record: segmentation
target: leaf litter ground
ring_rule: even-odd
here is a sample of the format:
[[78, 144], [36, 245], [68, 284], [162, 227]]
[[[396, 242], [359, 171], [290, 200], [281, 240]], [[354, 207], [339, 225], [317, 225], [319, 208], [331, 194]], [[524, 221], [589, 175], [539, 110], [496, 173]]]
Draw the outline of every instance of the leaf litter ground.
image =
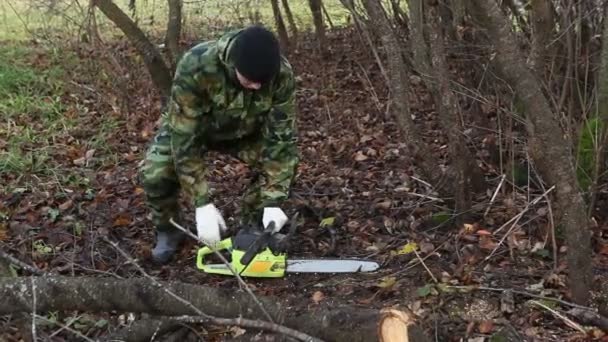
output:
[[[585, 340], [582, 335], [546, 310], [530, 305], [526, 296], [515, 295], [510, 306], [502, 291], [471, 291], [467, 286], [514, 289], [548, 297], [568, 298], [565, 285], [564, 250], [560, 250], [558, 268], [553, 270], [547, 203], [534, 206], [518, 223], [499, 247], [509, 225], [498, 234], [493, 232], [521, 212], [529, 201], [522, 189], [509, 193], [500, 192], [487, 214], [464, 225], [455, 225], [447, 208], [411, 164], [394, 121], [387, 114], [388, 93], [371, 53], [363, 48], [354, 30], [330, 32], [331, 50], [326, 56], [316, 52], [314, 40], [305, 39], [290, 57], [298, 78], [299, 137], [302, 160], [287, 211], [300, 211], [302, 220], [291, 257], [367, 257], [382, 263], [381, 271], [371, 274], [341, 275], [290, 275], [283, 279], [246, 279], [258, 295], [276, 296], [298, 310], [345, 304], [364, 307], [402, 306], [417, 314], [430, 335], [442, 341], [476, 340], [510, 327], [528, 340]], [[196, 242], [190, 240], [170, 265], [159, 267], [148, 261], [154, 239], [137, 174], [140, 160], [154, 131], [160, 108], [156, 97], [149, 92], [151, 86], [129, 43], [117, 42], [113, 57], [83, 45], [69, 52], [77, 61], [66, 77], [66, 86], [59, 94], [64, 117], [72, 120], [55, 136], [36, 148], [47, 152], [42, 172], [15, 171], [2, 173], [0, 240], [4, 251], [43, 270], [60, 274], [138, 277], [142, 275], [101, 238], [114, 240], [156, 278], [239, 289], [233, 278], [203, 274], [195, 269]], [[233, 227], [242, 194], [252, 178], [251, 170], [233, 158], [213, 153], [207, 156], [214, 200]], [[416, 78], [412, 76], [411, 112], [438, 156], [445, 153], [445, 139], [436, 128], [432, 102]], [[96, 324], [99, 319], [82, 320], [80, 330], [92, 337], [119, 323], [116, 317], [107, 316], [110, 325]], [[43, 48], [37, 48], [28, 63], [35, 68], [44, 69], [57, 62]], [[600, 244], [596, 260], [598, 281], [605, 283], [607, 249]], [[41, 135], [49, 133], [41, 118], [15, 114], [15, 122], [31, 122]], [[484, 214], [494, 189], [476, 199], [476, 210]], [[0, 148], [8, 154], [10, 127], [0, 135]], [[8, 320], [2, 329], [10, 340], [19, 336]], [[192, 209], [184, 210], [185, 224], [192, 227]], [[493, 186], [499, 185], [499, 176], [487, 171]], [[457, 291], [440, 284], [465, 287]], [[484, 157], [483, 144], [478, 144], [480, 158]], [[600, 238], [604, 230], [600, 223], [596, 229]]]

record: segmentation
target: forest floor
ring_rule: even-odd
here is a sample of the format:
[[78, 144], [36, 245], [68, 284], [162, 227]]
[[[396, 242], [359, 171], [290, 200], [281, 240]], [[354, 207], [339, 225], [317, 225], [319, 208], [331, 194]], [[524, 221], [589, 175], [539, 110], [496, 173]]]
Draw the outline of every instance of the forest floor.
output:
[[[288, 54], [298, 78], [299, 144], [302, 159], [291, 198], [284, 209], [291, 214], [298, 210], [303, 219], [298, 229], [298, 243], [290, 254], [294, 257], [360, 257], [378, 261], [382, 268], [375, 273], [342, 275], [292, 274], [282, 279], [246, 279], [256, 294], [278, 297], [299, 310], [344, 305], [363, 307], [405, 306], [417, 315], [426, 332], [438, 341], [482, 341], [501, 329], [512, 329], [528, 341], [581, 341], [605, 338], [596, 328], [583, 335], [537, 302], [561, 312], [569, 307], [550, 298], [569, 300], [566, 285], [565, 248], [558, 230], [555, 262], [551, 238], [551, 208], [544, 199], [528, 207], [529, 202], [543, 193], [506, 180], [490, 203], [502, 177], [486, 158], [483, 141], [494, 133], [479, 134], [472, 142], [490, 185], [487, 192], [476, 197], [469, 221], [457, 224], [447, 204], [419, 174], [408, 158], [396, 124], [387, 113], [387, 88], [372, 55], [353, 30], [329, 31], [329, 51], [325, 56], [317, 52], [315, 42], [303, 36], [297, 50]], [[155, 131], [160, 107], [147, 75], [127, 42], [114, 42], [111, 49], [81, 45], [77, 48], [53, 49], [34, 43], [0, 49], [0, 70], [7, 76], [0, 80], [0, 111], [4, 117], [0, 130], [0, 249], [42, 270], [67, 275], [138, 277], [142, 274], [102, 239], [107, 237], [140, 262], [147, 273], [158, 278], [239, 290], [235, 278], [205, 274], [196, 269], [195, 256], [198, 244], [191, 240], [169, 265], [156, 266], [149, 259], [154, 237], [138, 176], [138, 166]], [[248, 167], [227, 156], [210, 153], [207, 158], [214, 201], [231, 225], [251, 176]], [[413, 117], [436, 153], [445, 154], [445, 138], [439, 133], [432, 101], [417, 78], [412, 76], [411, 108]], [[122, 325], [117, 317], [69, 313], [55, 315], [52, 319], [70, 324], [88, 337], [100, 336]], [[606, 227], [599, 221], [595, 233], [594, 272], [598, 282], [605, 284], [608, 274], [608, 250], [600, 242]], [[0, 339], [17, 342], [20, 333], [8, 318], [0, 321]], [[230, 331], [215, 331], [209, 340], [230, 340]], [[74, 340], [68, 331], [54, 335], [53, 340]], [[548, 298], [540, 299], [516, 292], [510, 301], [508, 289]], [[191, 209], [185, 209], [186, 225], [193, 225]], [[50, 325], [39, 330], [48, 335], [60, 328]], [[514, 226], [511, 219], [523, 213]]]

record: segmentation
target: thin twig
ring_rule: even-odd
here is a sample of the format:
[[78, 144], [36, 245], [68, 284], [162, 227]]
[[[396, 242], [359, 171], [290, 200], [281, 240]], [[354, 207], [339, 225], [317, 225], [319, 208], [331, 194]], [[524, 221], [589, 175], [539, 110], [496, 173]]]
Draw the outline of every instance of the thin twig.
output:
[[95, 342], [95, 341], [79, 332], [79, 331], [75, 330], [70, 327], [65, 325], [58, 321], [52, 321], [43, 316], [37, 315], [36, 313], [35, 318], [46, 321], [46, 322], [51, 323], [57, 325], [63, 329], [69, 331], [74, 334], [80, 338], [89, 342]]
[[36, 299], [36, 294], [35, 277], [31, 277], [32, 291], [32, 317], [31, 324], [32, 336], [32, 340], [35, 341], [37, 340], [36, 325], [36, 315], [37, 317], [36, 310], [36, 304], [37, 306]]
[[165, 292], [180, 302], [191, 308], [197, 315], [208, 317], [212, 317], [203, 312], [191, 303], [160, 284], [157, 280], [148, 274], [129, 254], [124, 251], [114, 242], [103, 236], [102, 239], [112, 246], [126, 259], [137, 268], [140, 273], [141, 273], [147, 278], [152, 281], [154, 285], [160, 288]]
[[415, 249], [414, 252], [416, 256], [420, 262], [432, 278], [436, 284], [438, 281], [436, 277], [433, 274], [427, 266], [423, 259], [422, 259], [419, 254]]
[[322, 342], [322, 340], [293, 329], [272, 323], [256, 320], [252, 320], [239, 317], [234, 319], [214, 318], [210, 319], [205, 317], [180, 316], [174, 319], [178, 321], [188, 323], [210, 323], [229, 326], [238, 326], [248, 328], [252, 328], [280, 333], [297, 339], [301, 341], [314, 342]]
[[588, 333], [580, 326], [580, 325], [561, 314], [555, 310], [539, 302], [535, 301], [531, 301], [532, 304], [539, 306], [545, 309], [564, 321], [567, 325], [579, 331], [584, 334]]
[[444, 202], [443, 201], [443, 199], [422, 194], [420, 194], [412, 192], [405, 192], [406, 194], [427, 199], [434, 201]]
[[414, 176], [411, 176], [409, 177], [425, 185], [430, 188], [432, 188], [432, 185], [429, 183], [425, 181]]
[[499, 183], [494, 193], [486, 210], [483, 216], [486, 217], [494, 202], [498, 193], [502, 186], [506, 178], [506, 174], [503, 174]]
[[39, 269], [29, 265], [26, 263], [17, 259], [0, 249], [0, 258], [6, 260], [12, 264], [13, 264], [36, 275], [41, 275], [45, 274], [45, 272]]
[[50, 339], [57, 335], [64, 330], [65, 330], [69, 327], [75, 322], [83, 316], [74, 316], [63, 326], [61, 327], [56, 331], [49, 335], [49, 339]]
[[226, 259], [223, 255], [216, 250], [211, 244], [195, 235], [189, 230], [183, 227], [177, 223], [171, 217], [170, 221], [175, 227], [179, 229], [190, 237], [202, 243], [208, 247], [222, 260], [235, 276], [240, 284], [251, 297], [265, 315], [269, 321], [274, 322], [271, 315], [266, 311], [262, 304], [242, 278], [238, 273]]
[[478, 290], [485, 291], [500, 292], [511, 291], [512, 293], [521, 295], [533, 298], [556, 302], [566, 306], [583, 309], [585, 310], [594, 311], [592, 308], [580, 305], [559, 299], [538, 295], [523, 291], [519, 290], [503, 288], [497, 288], [478, 286], [447, 286], [447, 288], [457, 289], [464, 290]]
[[505, 235], [501, 239], [497, 245], [490, 254], [483, 260], [485, 261], [489, 260], [495, 253], [498, 248], [502, 245], [504, 241], [510, 234], [514, 229], [516, 227], [517, 223], [529, 209], [529, 208], [537, 203], [556, 187], [554, 184], [550, 189], [546, 191], [540, 196], [536, 198], [531, 202], [529, 202], [523, 210], [518, 214], [511, 219], [496, 231], [493, 233], [496, 234], [501, 230], [507, 225], [511, 222], [514, 221], [511, 227]]
[[[554, 265], [553, 266], [555, 271], [558, 267], [558, 250], [556, 238], [555, 233], [556, 235], [554, 219], [551, 202], [547, 194], [544, 195], [548, 208], [549, 221], [551, 230], [551, 239]], [[545, 190], [544, 186], [540, 180], [540, 183], [543, 191]]]

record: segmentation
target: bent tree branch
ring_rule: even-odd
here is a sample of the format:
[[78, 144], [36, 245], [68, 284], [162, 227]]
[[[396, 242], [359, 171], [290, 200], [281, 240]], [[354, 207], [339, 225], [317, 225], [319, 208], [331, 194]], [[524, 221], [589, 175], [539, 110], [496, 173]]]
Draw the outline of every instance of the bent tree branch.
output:
[[[247, 294], [233, 289], [219, 289], [177, 282], [159, 282], [158, 285], [143, 278], [122, 279], [91, 277], [73, 277], [53, 276], [35, 278], [36, 312], [63, 311], [108, 312], [114, 311], [121, 312], [144, 313], [160, 316], [173, 316], [176, 320], [185, 315], [198, 316], [192, 307], [169, 295], [165, 289], [168, 289], [197, 308], [201, 308], [207, 315], [215, 317], [240, 317], [245, 320], [255, 320], [263, 316], [259, 308]], [[356, 342], [378, 340], [379, 334], [412, 336], [404, 341], [423, 342], [428, 341], [420, 328], [415, 325], [412, 320], [407, 321], [408, 315], [396, 310], [383, 311], [353, 307], [345, 307], [311, 310], [304, 312], [293, 313], [288, 304], [277, 298], [257, 297], [277, 323], [323, 340]], [[31, 277], [0, 278], [0, 315], [32, 311], [33, 288], [31, 284]], [[214, 324], [235, 323], [234, 319], [214, 321], [204, 317], [196, 320], [209, 322]]]
[[172, 81], [169, 69], [165, 63], [159, 51], [151, 42], [133, 20], [126, 14], [111, 0], [93, 0], [93, 4], [99, 8], [127, 37], [135, 47], [143, 59], [146, 66], [149, 72], [153, 82], [163, 97], [168, 97], [169, 95]]
[[494, 44], [496, 51], [496, 61], [504, 78], [514, 90], [525, 106], [526, 124], [531, 155], [549, 186], [555, 186], [556, 201], [561, 213], [560, 222], [565, 229], [568, 252], [567, 258], [569, 275], [568, 280], [574, 303], [584, 305], [588, 302], [592, 283], [591, 262], [591, 242], [584, 200], [578, 186], [570, 143], [565, 137], [551, 108], [541, 89], [540, 82], [530, 68], [528, 68], [507, 19], [502, 13], [495, 0], [471, 0], [471, 9], [480, 26], [486, 29], [489, 38]]

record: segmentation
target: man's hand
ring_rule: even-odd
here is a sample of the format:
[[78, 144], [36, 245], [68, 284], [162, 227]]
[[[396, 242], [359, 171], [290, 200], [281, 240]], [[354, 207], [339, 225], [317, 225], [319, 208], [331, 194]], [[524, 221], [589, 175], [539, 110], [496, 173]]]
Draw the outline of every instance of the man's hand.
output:
[[200, 239], [213, 246], [221, 241], [221, 233], [225, 232], [227, 229], [224, 219], [218, 209], [212, 204], [208, 204], [202, 207], [196, 208], [196, 218], [197, 234]]
[[276, 207], [268, 207], [264, 209], [262, 221], [265, 229], [269, 225], [271, 221], [275, 221], [275, 229], [273, 230], [273, 234], [279, 232], [288, 220], [288, 218], [284, 212], [280, 208]]

